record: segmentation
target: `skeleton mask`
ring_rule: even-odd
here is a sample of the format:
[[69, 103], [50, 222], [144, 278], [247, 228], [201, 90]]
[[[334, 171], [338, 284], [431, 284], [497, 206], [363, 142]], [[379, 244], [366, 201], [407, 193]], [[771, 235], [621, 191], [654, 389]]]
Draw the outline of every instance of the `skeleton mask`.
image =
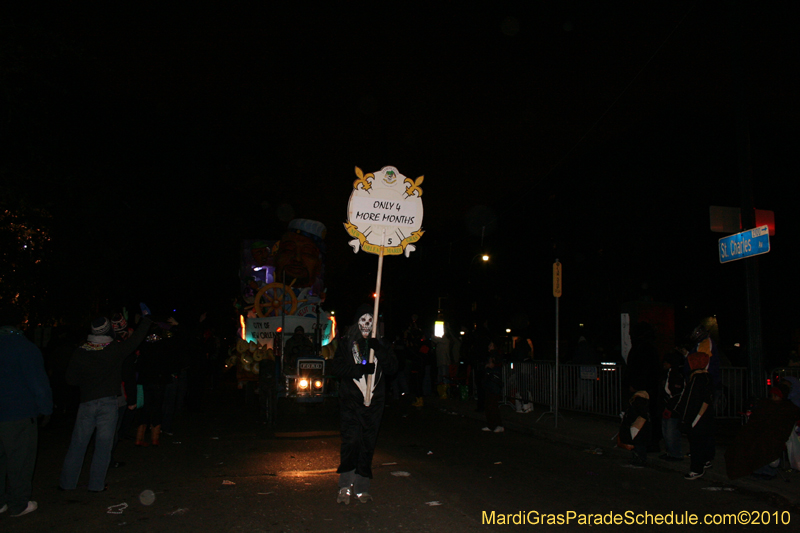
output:
[[371, 333], [373, 325], [373, 316], [370, 312], [361, 316], [358, 321], [358, 327], [363, 337], [367, 338]]

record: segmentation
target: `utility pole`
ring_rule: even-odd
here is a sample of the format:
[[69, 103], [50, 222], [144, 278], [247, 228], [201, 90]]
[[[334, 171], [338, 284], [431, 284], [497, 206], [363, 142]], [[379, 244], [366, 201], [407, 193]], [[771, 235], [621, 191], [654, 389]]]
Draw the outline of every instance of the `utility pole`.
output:
[[[739, 0], [733, 4], [732, 45], [732, 69], [734, 74], [735, 100], [735, 123], [741, 202], [742, 228], [747, 229], [755, 228], [755, 216], [752, 181], [752, 165], [747, 103], [746, 79], [744, 71], [744, 56], [742, 48], [742, 28], [744, 13], [744, 0]], [[746, 285], [747, 321], [747, 351], [751, 394], [761, 398], [765, 389], [763, 355], [761, 313], [758, 267], [759, 257], [751, 257], [744, 260]]]

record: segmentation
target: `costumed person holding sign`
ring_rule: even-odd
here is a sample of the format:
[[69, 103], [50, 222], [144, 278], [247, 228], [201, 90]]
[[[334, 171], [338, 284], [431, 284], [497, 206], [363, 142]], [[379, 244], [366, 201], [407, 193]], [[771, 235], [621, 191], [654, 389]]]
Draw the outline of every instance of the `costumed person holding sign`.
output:
[[356, 254], [359, 250], [378, 255], [377, 277], [374, 308], [363, 304], [355, 315], [355, 323], [340, 342], [330, 368], [333, 374], [342, 378], [339, 392], [342, 436], [339, 488], [337, 502], [348, 504], [353, 493], [362, 504], [372, 499], [368, 491], [372, 475], [371, 464], [385, 401], [385, 375], [395, 374], [398, 364], [391, 347], [383, 346], [377, 338], [377, 318], [384, 256], [402, 254], [408, 257], [423, 234], [421, 227], [423, 213], [421, 184], [425, 176], [414, 179], [404, 177], [395, 167], [388, 166], [375, 173], [364, 174], [357, 166], [348, 207], [348, 220], [344, 228], [353, 239], [349, 242]]
[[[337, 502], [348, 504], [352, 494], [363, 504], [372, 499], [369, 491], [372, 474], [371, 465], [385, 403], [385, 376], [396, 372], [397, 361], [390, 346], [385, 346], [376, 338], [370, 338], [373, 328], [373, 311], [366, 303], [356, 311], [355, 322], [341, 340], [330, 368], [333, 374], [341, 378], [339, 394], [341, 421], [341, 461], [337, 471], [340, 475]], [[371, 399], [367, 401], [367, 390], [371, 383]], [[370, 363], [370, 350], [373, 350], [372, 359]]]

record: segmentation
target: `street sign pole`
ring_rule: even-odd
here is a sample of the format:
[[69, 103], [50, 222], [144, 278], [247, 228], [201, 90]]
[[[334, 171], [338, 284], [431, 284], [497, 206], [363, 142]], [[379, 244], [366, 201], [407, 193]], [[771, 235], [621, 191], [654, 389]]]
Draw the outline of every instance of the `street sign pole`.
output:
[[555, 368], [554, 377], [555, 381], [551, 389], [551, 400], [550, 411], [542, 414], [537, 421], [541, 420], [545, 415], [554, 414], [555, 426], [557, 428], [558, 415], [559, 383], [559, 301], [562, 291], [562, 272], [561, 263], [556, 259], [553, 265], [553, 293], [555, 300]]
[[555, 326], [555, 369], [554, 404], [554, 419], [555, 417], [554, 427], [557, 429], [559, 400], [559, 300], [561, 295], [562, 285], [561, 263], [556, 259], [553, 268], [553, 289], [555, 300]]

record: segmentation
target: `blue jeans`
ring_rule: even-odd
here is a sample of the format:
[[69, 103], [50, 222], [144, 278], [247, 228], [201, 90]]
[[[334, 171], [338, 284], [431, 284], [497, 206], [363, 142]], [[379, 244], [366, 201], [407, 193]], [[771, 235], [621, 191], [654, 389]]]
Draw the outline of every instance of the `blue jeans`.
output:
[[665, 444], [665, 451], [668, 456], [682, 459], [684, 457], [681, 451], [681, 439], [680, 420], [676, 415], [671, 418], [662, 418], [662, 433]]
[[60, 487], [67, 490], [72, 490], [76, 488], [88, 445], [96, 428], [95, 448], [91, 464], [88, 489], [92, 491], [103, 491], [105, 484], [106, 474], [110, 463], [118, 415], [117, 398], [113, 396], [80, 403], [70, 445], [65, 458], [60, 478]]

